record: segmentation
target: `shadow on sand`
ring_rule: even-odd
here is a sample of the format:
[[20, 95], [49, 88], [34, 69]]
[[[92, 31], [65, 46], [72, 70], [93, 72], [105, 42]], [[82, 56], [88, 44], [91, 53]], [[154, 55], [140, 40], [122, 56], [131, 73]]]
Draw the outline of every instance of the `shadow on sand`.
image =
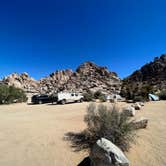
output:
[[62, 105], [60, 106], [68, 105], [76, 103], [80, 103], [78, 102], [73, 102], [65, 103], [64, 105], [60, 103], [55, 103], [57, 102], [53, 103], [47, 103], [48, 106], [55, 105]]
[[87, 157], [83, 159], [84, 160], [80, 162], [77, 166], [91, 166], [91, 161], [89, 157]]

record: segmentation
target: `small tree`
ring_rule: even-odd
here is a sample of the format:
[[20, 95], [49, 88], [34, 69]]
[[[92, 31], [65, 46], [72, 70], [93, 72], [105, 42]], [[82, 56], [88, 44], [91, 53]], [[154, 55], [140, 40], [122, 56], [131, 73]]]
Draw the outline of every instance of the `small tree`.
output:
[[103, 95], [101, 91], [96, 91], [94, 94], [94, 98], [96, 99], [100, 99], [98, 98]]
[[79, 133], [76, 133], [70, 132], [66, 134], [66, 139], [71, 141], [72, 145], [71, 143], [72, 149], [73, 147], [75, 151], [78, 151], [86, 149], [91, 149], [94, 144], [95, 144], [97, 140], [103, 137], [111, 141], [116, 145], [122, 149], [123, 151], [127, 151], [130, 147], [130, 143], [135, 140], [134, 139], [135, 131], [134, 133], [133, 123], [129, 118], [127, 115], [122, 112], [119, 112], [118, 108], [116, 107], [109, 108], [101, 104], [97, 108], [95, 104], [90, 104], [88, 108], [87, 109], [87, 113], [85, 116], [84, 120], [87, 125], [87, 129]]
[[106, 98], [104, 94], [100, 91], [96, 91], [94, 94], [94, 98], [97, 99], [98, 99], [102, 102], [105, 102], [106, 100]]
[[9, 95], [9, 89], [7, 85], [1, 84], [0, 85], [0, 104], [4, 104], [6, 102]]
[[140, 91], [141, 96], [145, 99], [143, 100], [148, 100], [148, 95], [149, 93], [153, 93], [153, 87], [150, 85], [146, 85], [142, 87]]
[[27, 98], [25, 92], [21, 89], [17, 88], [13, 86], [8, 86], [4, 84], [1, 84], [0, 87], [0, 104], [8, 104], [16, 102], [26, 102], [27, 100]]
[[94, 95], [90, 90], [88, 91], [87, 92], [83, 94], [84, 98], [84, 101], [89, 101], [87, 102], [92, 101], [93, 101], [94, 97]]
[[27, 97], [25, 93], [22, 89], [17, 88], [13, 86], [10, 86], [9, 89], [9, 95], [7, 101], [8, 99], [8, 103], [13, 103], [13, 101], [20, 102], [26, 102], [27, 101]]

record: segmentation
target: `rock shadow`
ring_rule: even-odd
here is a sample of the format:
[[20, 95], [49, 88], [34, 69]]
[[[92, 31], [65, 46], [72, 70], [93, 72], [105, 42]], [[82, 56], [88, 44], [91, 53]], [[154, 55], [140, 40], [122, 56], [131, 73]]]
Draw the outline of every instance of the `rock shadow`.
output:
[[91, 166], [91, 161], [89, 157], [85, 157], [77, 166]]

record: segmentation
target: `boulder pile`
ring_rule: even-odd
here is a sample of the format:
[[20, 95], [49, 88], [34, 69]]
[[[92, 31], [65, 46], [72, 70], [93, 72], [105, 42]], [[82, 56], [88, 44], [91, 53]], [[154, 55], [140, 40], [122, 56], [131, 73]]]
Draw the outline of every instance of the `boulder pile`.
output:
[[[145, 103], [139, 102], [141, 103], [135, 103], [131, 105], [129, 105], [125, 107], [124, 107], [122, 111], [128, 116], [133, 117], [135, 116], [137, 111], [142, 109], [140, 108], [145, 105], [143, 104]], [[136, 129], [143, 129], [147, 127], [148, 123], [148, 119], [144, 117], [137, 119], [133, 121], [133, 127]]]
[[2, 80], [2, 82], [9, 85], [13, 85], [22, 89], [26, 91], [26, 92], [30, 92], [34, 93], [34, 92], [51, 94], [52, 93], [62, 91], [67, 91], [86, 92], [90, 90], [90, 91], [95, 92], [99, 90], [103, 93], [106, 94], [110, 94], [114, 93], [116, 94], [120, 93], [121, 87], [121, 80], [120, 80], [115, 72], [111, 72], [105, 67], [101, 67], [91, 62], [85, 62], [78, 67], [75, 72], [69, 69], [54, 72], [48, 76], [39, 80], [39, 81], [35, 80], [32, 78], [26, 73], [20, 74], [14, 73], [6, 77]]
[[25, 72], [21, 74], [14, 73], [10, 75], [5, 77], [2, 81], [2, 83], [4, 83], [10, 86], [15, 86], [15, 87], [23, 89], [25, 92], [29, 92], [34, 93], [39, 91], [39, 82], [35, 80], [28, 75], [29, 74]]

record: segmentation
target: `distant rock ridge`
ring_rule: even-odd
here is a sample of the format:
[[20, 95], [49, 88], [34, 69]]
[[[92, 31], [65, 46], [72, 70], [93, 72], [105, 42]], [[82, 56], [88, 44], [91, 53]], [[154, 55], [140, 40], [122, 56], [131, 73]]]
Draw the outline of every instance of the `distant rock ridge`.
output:
[[130, 82], [130, 80], [142, 82], [145, 81], [151, 82], [150, 83], [154, 81], [160, 80], [161, 81], [165, 81], [166, 79], [166, 55], [161, 55], [163, 56], [157, 57], [153, 60], [155, 61], [146, 64], [139, 70], [135, 71], [132, 75], [127, 78]]
[[91, 62], [85, 62], [78, 67], [74, 73], [71, 69], [62, 70], [58, 71], [58, 70], [52, 73], [48, 76], [39, 80], [39, 81], [35, 80], [28, 75], [28, 73], [24, 73], [20, 74], [14, 73], [6, 77], [2, 80], [2, 82], [8, 85], [13, 85], [22, 89], [27, 92], [34, 93], [46, 93], [50, 94], [55, 92], [64, 91], [86, 92], [90, 90], [94, 92], [99, 90], [106, 94], [115, 93], [120, 93], [121, 81], [115, 72], [111, 72], [106, 68], [108, 67], [101, 67]]
[[148, 86], [153, 88], [154, 91], [158, 92], [164, 89], [166, 89], [166, 56], [165, 54], [158, 57], [154, 58], [154, 61], [146, 64], [138, 70], [134, 72], [130, 76], [123, 80], [122, 89], [123, 92], [132, 91], [136, 93], [144, 86], [148, 85]]

